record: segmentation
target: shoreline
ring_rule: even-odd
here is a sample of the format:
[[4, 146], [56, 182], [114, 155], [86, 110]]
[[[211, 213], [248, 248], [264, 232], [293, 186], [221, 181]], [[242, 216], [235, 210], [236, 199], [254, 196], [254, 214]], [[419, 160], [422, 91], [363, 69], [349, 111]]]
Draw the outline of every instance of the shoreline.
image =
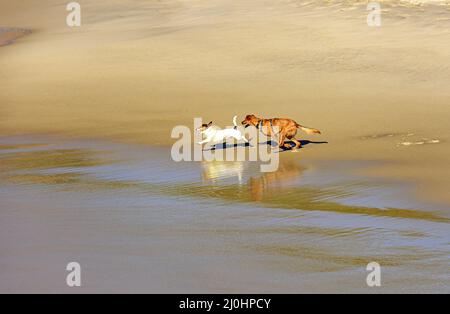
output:
[[[309, 163], [332, 162], [352, 162], [356, 164], [363, 163], [367, 163], [368, 166], [358, 169], [354, 174], [361, 175], [374, 180], [381, 179], [385, 179], [392, 182], [399, 181], [411, 186], [411, 191], [419, 202], [429, 203], [430, 205], [444, 209], [448, 207], [450, 203], [446, 198], [442, 198], [433, 191], [428, 190], [426, 186], [431, 181], [427, 180], [418, 181], [415, 175], [406, 173], [409, 169], [410, 165], [400, 165], [398, 159], [391, 156], [373, 156], [362, 158], [359, 156], [350, 156], [347, 154], [336, 153], [333, 147], [327, 148], [328, 145], [334, 146], [332, 142], [327, 144], [315, 145], [314, 137], [307, 137], [313, 144], [309, 144], [303, 147], [296, 152], [285, 151], [280, 153], [280, 160], [293, 160], [297, 159]], [[123, 138], [111, 136], [95, 136], [60, 132], [54, 133], [12, 133], [8, 134], [0, 133], [0, 137], [5, 138], [11, 137], [38, 138], [42, 137], [52, 139], [57, 142], [62, 141], [105, 141], [122, 145], [134, 145], [138, 147], [151, 148], [151, 147], [169, 149], [175, 139], [169, 139], [169, 143], [164, 144], [127, 138]], [[416, 149], [415, 145], [410, 145], [403, 146], [398, 143], [391, 145], [397, 149], [402, 149], [405, 154]], [[357, 137], [354, 141], [355, 146], [358, 146]], [[374, 149], [378, 149], [379, 145], [375, 145]], [[324, 137], [318, 141], [328, 139]], [[423, 144], [433, 146], [437, 144]], [[401, 169], [402, 166], [407, 168]]]
[[[399, 204], [399, 210], [405, 210], [410, 211], [426, 209], [425, 212], [442, 214], [447, 217], [446, 209], [447, 203], [438, 201], [432, 198], [416, 193], [420, 186], [412, 179], [404, 179], [399, 177], [380, 173], [380, 169], [386, 169], [397, 163], [393, 160], [371, 159], [334, 158], [335, 156], [316, 158], [312, 156], [301, 156], [309, 148], [304, 146], [297, 152], [280, 152], [279, 168], [273, 172], [259, 173], [261, 177], [272, 177], [277, 181], [283, 178], [279, 173], [285, 173], [285, 165], [296, 164], [306, 165], [315, 171], [325, 170], [331, 173], [336, 171], [336, 177], [328, 180], [339, 181], [342, 176], [353, 178], [367, 189], [370, 185], [379, 186], [385, 185], [395, 187], [390, 193], [386, 193], [388, 189], [382, 194], [391, 194], [377, 205], [368, 203], [364, 204], [363, 193], [359, 197], [357, 192], [354, 199], [347, 204], [345, 199], [336, 199], [336, 206], [355, 205], [362, 207], [383, 209], [396, 206], [387, 204]], [[241, 161], [206, 161], [176, 162], [170, 159], [170, 145], [155, 145], [147, 143], [124, 141], [111, 138], [75, 137], [69, 137], [59, 134], [29, 134], [27, 135], [0, 135], [0, 152], [9, 151], [8, 145], [14, 152], [14, 147], [22, 147], [26, 150], [33, 150], [35, 145], [40, 146], [45, 150], [64, 143], [96, 147], [97, 143], [107, 151], [109, 146], [113, 148], [116, 146], [121, 148], [128, 147], [133, 150], [166, 151], [167, 155], [167, 162], [176, 165], [190, 164], [205, 165], [223, 164], [225, 173], [229, 164], [253, 164], [258, 168], [261, 162]], [[312, 180], [313, 186], [319, 190], [325, 191], [331, 188], [322, 185], [321, 181]], [[349, 195], [353, 194], [344, 183], [341, 187], [339, 184], [330, 187], [344, 190]], [[208, 172], [213, 172], [206, 177], [216, 176], [215, 171], [213, 167]], [[4, 144], [5, 140], [9, 144]], [[299, 172], [294, 171], [294, 175]], [[292, 177], [288, 174], [287, 178]]]
[[[365, 174], [369, 168], [381, 166], [380, 162], [370, 161], [297, 159], [294, 153], [280, 159], [279, 168], [273, 172], [259, 172], [259, 166], [263, 162], [241, 161], [184, 161], [176, 162], [166, 157], [171, 151], [166, 145], [160, 147], [119, 142], [102, 139], [70, 139], [59, 136], [42, 136], [34, 135], [29, 137], [25, 136], [0, 136], [0, 150], [5, 164], [2, 168], [5, 183], [20, 188], [21, 184], [36, 184], [40, 186], [58, 187], [59, 184], [71, 184], [71, 181], [52, 181], [50, 177], [60, 172], [65, 175], [65, 167], [69, 167], [67, 174], [82, 175], [74, 184], [83, 184], [82, 176], [86, 175], [86, 184], [105, 188], [112, 187], [142, 190], [151, 190], [158, 195], [171, 197], [176, 195], [189, 197], [219, 199], [232, 202], [256, 202], [256, 204], [283, 209], [293, 209], [366, 215], [383, 217], [420, 219], [448, 223], [450, 219], [438, 203], [428, 203], [414, 197], [413, 188], [410, 182], [387, 177], [370, 178]], [[150, 170], [155, 162], [168, 171], [176, 173], [178, 169], [186, 168], [190, 174], [187, 178], [165, 174], [161, 179], [158, 174], [155, 181], [145, 175], [149, 170], [133, 179], [133, 173], [126, 179], [121, 175], [115, 178], [117, 171], [121, 171], [122, 164], [133, 163], [141, 159], [149, 164]], [[302, 201], [297, 206], [298, 200], [292, 199], [290, 195], [298, 193], [311, 201]], [[231, 193], [217, 193], [216, 188], [221, 186], [226, 189], [231, 188], [238, 189]], [[101, 173], [92, 177], [102, 166], [111, 167], [111, 173]], [[285, 190], [286, 196], [276, 194], [265, 200], [267, 196], [278, 189]], [[79, 160], [70, 154], [77, 151], [83, 152]], [[102, 175], [106, 175], [108, 182], [103, 182]], [[102, 155], [112, 156], [108, 158], [98, 158]], [[299, 190], [294, 193], [289, 190], [294, 188]], [[142, 155], [150, 155], [147, 161]], [[328, 207], [320, 204], [328, 202]], [[59, 155], [62, 163], [58, 165]], [[280, 200], [274, 202], [273, 196]], [[152, 156], [158, 158], [154, 162]]]

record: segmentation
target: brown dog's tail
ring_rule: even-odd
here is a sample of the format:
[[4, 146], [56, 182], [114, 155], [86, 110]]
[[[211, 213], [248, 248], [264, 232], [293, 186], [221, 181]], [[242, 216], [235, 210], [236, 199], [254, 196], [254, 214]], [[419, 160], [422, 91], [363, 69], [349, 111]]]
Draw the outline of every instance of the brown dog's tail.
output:
[[321, 132], [317, 129], [305, 127], [296, 123], [296, 126], [305, 132], [305, 133], [310, 134], [321, 134]]

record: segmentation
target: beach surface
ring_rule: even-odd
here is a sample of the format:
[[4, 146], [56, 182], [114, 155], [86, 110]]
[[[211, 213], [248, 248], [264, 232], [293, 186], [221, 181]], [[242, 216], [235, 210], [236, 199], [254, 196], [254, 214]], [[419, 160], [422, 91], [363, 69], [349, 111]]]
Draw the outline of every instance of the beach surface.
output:
[[[67, 27], [65, 3], [54, 0], [0, 1], [0, 151], [2, 248], [8, 258], [2, 259], [1, 291], [58, 291], [65, 288], [54, 269], [78, 255], [97, 268], [88, 291], [213, 292], [337, 292], [344, 286], [350, 291], [373, 292], [365, 284], [365, 265], [376, 258], [387, 266], [392, 280], [384, 292], [448, 292], [448, 221], [450, 213], [450, 123], [450, 6], [443, 1], [381, 1], [381, 27], [368, 27], [366, 1], [269, 1], [245, 0], [81, 1], [81, 27]], [[223, 127], [231, 125], [234, 114], [241, 120], [247, 113], [263, 117], [289, 117], [301, 124], [322, 130], [322, 135], [298, 134], [307, 144], [297, 152], [281, 152], [279, 171], [263, 176], [246, 163], [176, 163], [170, 158], [171, 130], [180, 124], [193, 128], [194, 116]], [[39, 278], [53, 278], [48, 284], [34, 285], [27, 280], [34, 267], [41, 271]], [[119, 278], [108, 279], [117, 269], [121, 271]], [[95, 160], [97, 149], [107, 157]], [[118, 159], [127, 166], [114, 166]]]

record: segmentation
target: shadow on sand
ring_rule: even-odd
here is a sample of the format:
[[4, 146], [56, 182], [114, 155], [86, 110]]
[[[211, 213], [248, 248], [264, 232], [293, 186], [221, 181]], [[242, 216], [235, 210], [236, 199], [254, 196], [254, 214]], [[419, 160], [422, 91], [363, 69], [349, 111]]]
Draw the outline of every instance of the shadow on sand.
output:
[[[216, 144], [207, 149], [203, 149], [203, 151], [225, 150], [226, 149], [240, 147], [251, 147], [253, 146], [248, 143], [232, 143], [234, 144], [227, 143], [224, 143], [220, 144]], [[312, 144], [328, 144], [328, 142], [326, 141], [318, 141], [300, 140], [301, 145], [300, 149], [307, 145]], [[258, 143], [258, 145], [266, 145], [270, 146], [274, 148], [278, 146], [278, 143], [274, 141], [270, 140], [267, 141]], [[280, 148], [279, 152], [290, 151], [295, 147], [295, 143], [291, 141], [287, 141], [284, 143], [287, 143], [292, 146], [289, 148]]]

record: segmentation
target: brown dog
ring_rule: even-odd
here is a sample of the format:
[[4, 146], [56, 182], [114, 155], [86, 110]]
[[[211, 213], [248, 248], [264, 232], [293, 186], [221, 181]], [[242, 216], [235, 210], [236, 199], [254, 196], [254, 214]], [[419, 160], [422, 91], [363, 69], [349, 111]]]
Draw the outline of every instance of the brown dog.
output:
[[[247, 115], [241, 123], [246, 127], [252, 125], [259, 129], [262, 129], [262, 127], [266, 127], [267, 131], [267, 136], [279, 135], [279, 145], [281, 148], [285, 147], [290, 149], [290, 145], [285, 144], [286, 139], [293, 141], [296, 145], [295, 148], [301, 148], [301, 142], [294, 138], [299, 128], [304, 131], [308, 134], [322, 134], [319, 130], [302, 126], [293, 120], [294, 119], [283, 118], [261, 119], [252, 114], [253, 115]], [[278, 127], [279, 133], [277, 134], [273, 134], [274, 132], [273, 127]]]

